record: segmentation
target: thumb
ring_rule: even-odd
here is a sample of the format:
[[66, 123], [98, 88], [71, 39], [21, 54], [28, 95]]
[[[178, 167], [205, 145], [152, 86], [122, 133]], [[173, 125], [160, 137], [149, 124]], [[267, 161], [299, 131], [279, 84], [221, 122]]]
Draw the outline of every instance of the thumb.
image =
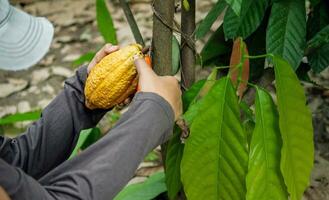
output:
[[137, 56], [134, 56], [134, 62], [138, 73], [140, 78], [145, 77], [153, 76], [157, 75], [155, 73], [149, 66], [145, 61], [144, 59], [139, 57], [139, 56], [135, 55]]

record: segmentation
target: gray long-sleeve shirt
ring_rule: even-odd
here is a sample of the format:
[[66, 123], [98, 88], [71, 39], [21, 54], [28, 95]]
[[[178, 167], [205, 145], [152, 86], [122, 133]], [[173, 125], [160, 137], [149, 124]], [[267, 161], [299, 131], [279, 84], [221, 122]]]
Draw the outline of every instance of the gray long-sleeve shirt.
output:
[[66, 81], [63, 91], [43, 110], [41, 118], [30, 126], [26, 132], [19, 136], [12, 139], [0, 136], [0, 186], [4, 188], [13, 200], [42, 200], [60, 200], [77, 199], [108, 200], [113, 198], [133, 176], [136, 169], [146, 154], [158, 145], [167, 140], [171, 133], [174, 122], [174, 114], [170, 105], [161, 97], [153, 93], [140, 92], [136, 94], [128, 110], [121, 118], [113, 129], [101, 139], [73, 159], [67, 160], [77, 141], [81, 130], [95, 126], [106, 111], [102, 110], [88, 110], [84, 104], [84, 85], [87, 75], [86, 67], [81, 67], [75, 75]]

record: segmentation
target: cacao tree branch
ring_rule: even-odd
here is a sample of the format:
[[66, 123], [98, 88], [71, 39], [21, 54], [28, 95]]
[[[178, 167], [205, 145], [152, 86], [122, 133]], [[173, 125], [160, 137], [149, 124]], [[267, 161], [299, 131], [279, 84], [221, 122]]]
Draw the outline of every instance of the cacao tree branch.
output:
[[[160, 75], [170, 75], [171, 71], [172, 59], [172, 29], [167, 26], [158, 18], [156, 14], [153, 14], [153, 39], [152, 43], [153, 57], [153, 67], [156, 73]], [[154, 0], [152, 4], [154, 7], [154, 13], [160, 14], [162, 19], [168, 23], [171, 27], [173, 25], [174, 11], [175, 11], [174, 6], [174, 0]]]
[[120, 2], [120, 4], [123, 10], [130, 27], [135, 39], [137, 43], [142, 44], [140, 45], [145, 46], [145, 44], [140, 31], [138, 27], [134, 17], [130, 8], [127, 1], [125, 0], [119, 0]]
[[[181, 56], [182, 82], [184, 87], [187, 88], [191, 86], [194, 83], [195, 79], [195, 51], [194, 44], [192, 45], [185, 45], [190, 41], [186, 41], [186, 37], [181, 37]], [[190, 37], [188, 38], [193, 38], [194, 33], [195, 29], [195, 0], [190, 0], [188, 1], [190, 6], [189, 11], [182, 7], [181, 22], [181, 30], [182, 34], [187, 35]], [[183, 5], [183, 0], [182, 0], [180, 5]]]

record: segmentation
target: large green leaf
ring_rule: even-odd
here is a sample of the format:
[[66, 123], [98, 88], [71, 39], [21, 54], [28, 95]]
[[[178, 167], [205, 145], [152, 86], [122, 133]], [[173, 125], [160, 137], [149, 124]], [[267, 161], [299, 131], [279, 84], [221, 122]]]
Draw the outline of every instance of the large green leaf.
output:
[[272, 8], [267, 31], [267, 38], [266, 43], [267, 49], [267, 53], [271, 53], [279, 56], [287, 60], [295, 71], [300, 63], [303, 56], [304, 49], [306, 45], [306, 21], [305, 0], [285, 0], [283, 1], [279, 1], [274, 3]]
[[318, 49], [310, 55], [308, 56], [309, 62], [311, 66], [311, 67], [315, 72], [319, 73], [329, 66], [329, 43], [323, 46], [319, 49]]
[[224, 22], [224, 27], [225, 37], [231, 39], [236, 38], [240, 36], [245, 39], [246, 38], [256, 30], [259, 25], [260, 25], [265, 13], [266, 9], [267, 8], [269, 4], [269, 0], [244, 0], [242, 3], [242, 8], [241, 15], [239, 16], [238, 17], [232, 9], [228, 9], [225, 15]]
[[211, 27], [218, 17], [225, 9], [227, 6], [226, 1], [224, 0], [218, 0], [217, 2], [207, 15], [201, 22], [198, 26], [195, 33], [196, 39], [199, 39], [206, 35], [209, 31]]
[[304, 191], [308, 185], [312, 168], [313, 168], [314, 152], [313, 136], [312, 119], [310, 111], [306, 104], [306, 100], [303, 88], [300, 84], [298, 79], [288, 62], [278, 57], [273, 57], [275, 73], [278, 108], [279, 112], [279, 125], [283, 143], [281, 153], [281, 169], [291, 200], [300, 200]]
[[255, 107], [256, 115], [256, 124], [252, 135], [250, 147], [248, 172], [246, 181], [247, 187], [247, 200], [265, 199], [268, 200], [287, 200], [288, 197], [283, 179], [280, 169], [280, 154], [282, 142], [280, 135], [277, 110], [271, 97], [267, 92], [259, 88], [256, 88], [257, 92], [256, 93]]
[[200, 90], [203, 86], [206, 81], [206, 80], [202, 79], [204, 80], [200, 80], [195, 83], [182, 95], [183, 107], [183, 111], [185, 112], [198, 94]]
[[243, 0], [226, 0], [226, 1], [230, 6], [231, 8], [237, 16], [239, 16], [241, 12], [241, 8], [242, 4], [241, 6]]
[[107, 8], [105, 0], [96, 0], [96, 16], [98, 29], [106, 42], [114, 44], [117, 44], [117, 41], [115, 29], [112, 18]]
[[182, 187], [182, 184], [180, 178], [181, 177], [180, 172], [180, 166], [184, 148], [184, 146], [181, 142], [180, 138], [181, 134], [181, 130], [178, 126], [174, 126], [174, 134], [172, 139], [168, 142], [166, 154], [166, 166], [165, 164], [166, 170], [166, 182], [168, 193], [169, 200], [170, 199], [174, 199]]
[[[180, 128], [178, 126], [174, 126], [173, 137], [169, 140], [166, 151], [166, 166], [165, 164], [166, 170], [166, 183], [168, 191], [168, 195], [170, 199], [174, 199], [174, 198], [182, 187], [180, 176], [180, 167], [184, 146], [180, 140], [181, 132]], [[185, 112], [192, 102], [195, 102], [196, 96], [198, 96], [199, 92], [204, 85], [206, 80], [200, 80], [192, 85], [182, 96], [184, 112]]]
[[326, 26], [317, 33], [308, 43], [308, 48], [318, 48], [328, 43], [329, 43], [329, 24]]
[[216, 82], [217, 74], [218, 69], [214, 68], [208, 77], [206, 81], [202, 86], [198, 92], [197, 95], [195, 95], [193, 100], [190, 103], [187, 111], [184, 113], [183, 117], [188, 125], [190, 126], [200, 111], [201, 108], [203, 103], [203, 97], [206, 95]]
[[225, 77], [217, 82], [203, 99], [203, 103], [200, 110], [202, 110], [192, 124], [189, 137], [186, 141], [181, 167], [181, 171], [182, 181], [186, 195], [189, 200], [196, 200], [205, 199], [209, 200], [232, 199], [240, 200], [245, 198], [246, 187], [245, 184], [245, 178], [247, 171], [248, 160], [247, 145], [247, 140], [240, 121], [240, 117], [238, 101], [232, 84], [229, 78]]
[[33, 112], [19, 113], [18, 113], [3, 117], [4, 118], [0, 118], [0, 125], [8, 124], [12, 124], [17, 122], [28, 121], [33, 121], [39, 119], [41, 115], [41, 111], [31, 111]]
[[130, 185], [124, 188], [114, 199], [115, 200], [151, 200], [158, 196], [160, 194], [166, 191], [165, 178], [165, 174], [162, 172], [160, 172], [150, 176], [145, 182], [136, 184]]

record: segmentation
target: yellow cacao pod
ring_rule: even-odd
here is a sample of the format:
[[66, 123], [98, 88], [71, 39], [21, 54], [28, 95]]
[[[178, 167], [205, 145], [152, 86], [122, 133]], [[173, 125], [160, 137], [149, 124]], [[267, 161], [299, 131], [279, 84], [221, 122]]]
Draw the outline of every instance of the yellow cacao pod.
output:
[[135, 92], [138, 83], [137, 72], [136, 68], [134, 64], [133, 56], [136, 55], [142, 56], [143, 55], [141, 51], [142, 47], [137, 44], [132, 44], [121, 49], [106, 56], [97, 64], [91, 70], [86, 81], [85, 90], [84, 90], [86, 99], [85, 104], [89, 109], [94, 109], [98, 108], [103, 109], [107, 109], [112, 107], [124, 101], [128, 97]]

